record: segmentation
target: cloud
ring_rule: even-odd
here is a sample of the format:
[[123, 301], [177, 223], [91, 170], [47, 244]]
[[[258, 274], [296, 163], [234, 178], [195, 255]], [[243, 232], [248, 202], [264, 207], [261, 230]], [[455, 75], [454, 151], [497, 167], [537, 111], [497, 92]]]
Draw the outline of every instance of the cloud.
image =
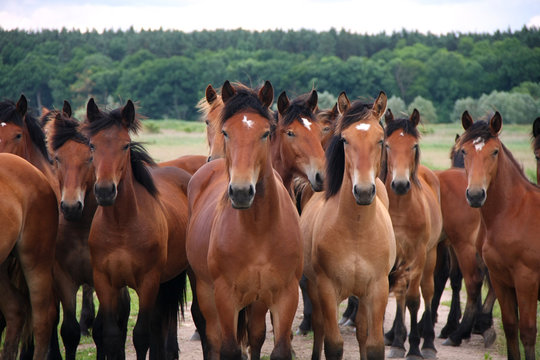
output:
[[526, 25], [528, 26], [526, 27], [535, 27], [540, 28], [540, 15], [536, 15], [531, 18]]

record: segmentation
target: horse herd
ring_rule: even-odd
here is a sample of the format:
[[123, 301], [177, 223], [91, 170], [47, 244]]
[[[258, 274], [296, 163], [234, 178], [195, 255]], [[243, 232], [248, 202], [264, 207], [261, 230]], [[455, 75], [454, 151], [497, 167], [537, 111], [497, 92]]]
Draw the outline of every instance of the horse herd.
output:
[[[447, 345], [457, 346], [474, 331], [483, 334], [487, 347], [494, 341], [491, 312], [495, 299], [500, 303], [509, 359], [520, 359], [518, 332], [528, 359], [535, 359], [537, 302], [540, 298], [540, 223], [535, 219], [540, 212], [540, 189], [526, 179], [519, 164], [499, 139], [503, 118], [497, 112], [487, 121], [474, 121], [466, 111], [461, 118], [465, 133], [458, 137], [452, 152], [452, 168], [437, 173], [420, 164], [420, 113], [416, 110], [407, 118], [396, 118], [387, 107], [387, 95], [382, 91], [373, 102], [351, 101], [343, 91], [332, 109], [318, 110], [316, 90], [291, 100], [282, 92], [273, 113], [274, 89], [269, 81], [257, 89], [226, 81], [219, 92], [210, 85], [198, 105], [207, 124], [209, 156], [191, 155], [156, 164], [141, 145], [130, 138], [142, 125], [131, 99], [121, 108], [105, 112], [90, 98], [84, 123], [74, 119], [68, 101], [61, 110], [44, 110], [40, 120], [30, 114], [26, 98], [0, 102], [0, 287], [0, 329], [5, 332], [1, 358], [25, 357], [62, 359], [56, 331], [61, 303], [64, 318], [60, 330], [67, 359], [74, 359], [81, 335], [91, 323], [98, 359], [124, 358], [130, 303], [128, 286], [138, 294], [139, 310], [132, 337], [138, 359], [178, 359], [177, 326], [179, 311], [183, 314], [188, 276], [193, 292], [191, 311], [198, 330], [205, 359], [259, 359], [266, 332], [266, 314], [270, 310], [275, 344], [270, 359], [292, 359], [292, 325], [299, 299], [299, 282], [303, 289], [303, 300], [311, 302], [310, 324], [313, 331], [313, 358], [342, 359], [343, 342], [338, 323], [338, 304], [348, 298], [356, 304], [354, 322], [361, 360], [385, 358], [385, 344], [390, 346], [390, 358], [436, 358], [434, 323], [445, 282], [451, 277], [453, 300], [448, 322], [441, 334]], [[100, 301], [96, 319], [76, 321], [76, 292], [85, 284], [85, 299], [91, 307], [93, 287]], [[390, 290], [396, 295], [397, 313], [391, 330], [383, 334], [383, 319]], [[462, 277], [465, 281], [467, 301], [462, 320], [459, 299]], [[406, 354], [405, 309], [410, 313], [409, 347]], [[485, 278], [491, 287], [482, 305], [481, 287]], [[532, 126], [535, 138], [540, 132], [540, 117]], [[540, 161], [540, 140], [535, 141], [536, 160]], [[425, 308], [420, 321], [418, 317], [422, 295]]]

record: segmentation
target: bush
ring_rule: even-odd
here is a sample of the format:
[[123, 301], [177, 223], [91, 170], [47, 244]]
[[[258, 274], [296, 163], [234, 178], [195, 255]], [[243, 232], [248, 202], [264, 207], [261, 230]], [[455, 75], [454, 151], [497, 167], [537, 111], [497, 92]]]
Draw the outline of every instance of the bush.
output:
[[436, 109], [431, 101], [420, 96], [417, 96], [413, 101], [408, 107], [408, 114], [411, 114], [415, 108], [420, 112], [421, 120], [424, 124], [431, 123], [437, 123], [438, 118], [437, 117]]
[[399, 97], [397, 97], [394, 95], [388, 99], [387, 108], [390, 109], [396, 118], [399, 117], [406, 116], [408, 117], [406, 104], [405, 104], [404, 100]]

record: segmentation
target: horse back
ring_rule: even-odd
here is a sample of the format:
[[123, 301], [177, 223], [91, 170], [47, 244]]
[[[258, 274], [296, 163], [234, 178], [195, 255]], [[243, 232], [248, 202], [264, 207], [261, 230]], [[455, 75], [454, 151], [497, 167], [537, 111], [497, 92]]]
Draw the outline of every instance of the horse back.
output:
[[203, 165], [208, 161], [208, 157], [203, 155], [185, 155], [172, 160], [159, 163], [158, 166], [162, 167], [169, 166], [176, 167], [182, 169], [186, 171], [192, 175]]

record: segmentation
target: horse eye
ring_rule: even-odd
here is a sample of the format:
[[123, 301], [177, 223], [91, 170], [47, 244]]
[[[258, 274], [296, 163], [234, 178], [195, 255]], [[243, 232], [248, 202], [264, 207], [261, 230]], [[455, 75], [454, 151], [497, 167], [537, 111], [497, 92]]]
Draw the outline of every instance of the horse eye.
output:
[[330, 131], [330, 127], [326, 126], [328, 127], [324, 127], [323, 129], [323, 133], [324, 131], [325, 133], [329, 131]]
[[416, 143], [413, 147], [413, 150], [417, 151], [419, 147], [418, 143], [417, 145]]
[[537, 161], [540, 161], [540, 156], [536, 155], [535, 158]]
[[287, 133], [288, 136], [291, 137], [295, 137], [295, 134], [292, 130], [288, 130]]
[[229, 138], [228, 133], [224, 130], [222, 130], [222, 133], [224, 137], [228, 139]]
[[500, 152], [498, 151], [500, 150], [496, 149], [494, 150], [492, 155], [495, 156]]
[[206, 125], [209, 125], [209, 121], [207, 120], [205, 120]]
[[93, 156], [91, 156], [90, 158], [89, 156], [88, 163], [92, 163], [93, 161]]
[[463, 156], [465, 156], [467, 154], [465, 150], [463, 149], [460, 150], [460, 151]]
[[89, 147], [91, 152], [95, 151], [95, 147], [94, 144], [89, 144]]
[[126, 151], [125, 150], [129, 149], [130, 145], [130, 143], [129, 143], [125, 145], [124, 145], [122, 149], [122, 150]]
[[262, 139], [263, 140], [267, 139], [270, 134], [270, 131], [266, 131], [262, 136], [261, 140]]
[[22, 134], [20, 133], [16, 135], [15, 138], [17, 140], [21, 139], [22, 138]]
[[347, 140], [346, 139], [342, 137], [341, 140], [343, 143], [344, 144], [348, 144]]
[[59, 157], [55, 156], [54, 160], [58, 163], [60, 163], [61, 162]]

